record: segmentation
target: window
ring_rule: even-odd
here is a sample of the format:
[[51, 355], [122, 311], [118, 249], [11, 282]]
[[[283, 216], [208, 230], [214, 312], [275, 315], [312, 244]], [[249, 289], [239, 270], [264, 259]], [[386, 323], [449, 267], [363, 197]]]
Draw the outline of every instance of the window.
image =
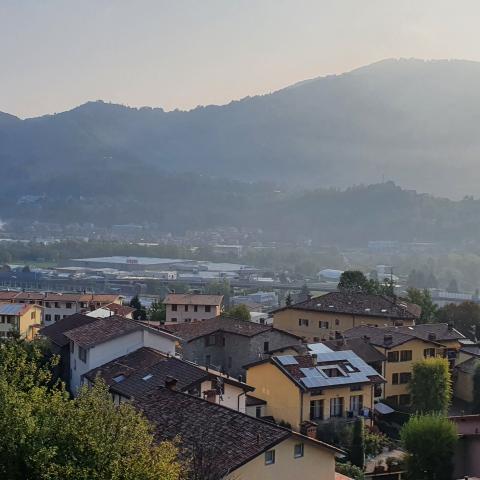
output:
[[387, 361], [391, 363], [394, 362], [398, 362], [399, 360], [399, 353], [398, 351], [394, 351], [392, 352], [388, 352], [387, 359]]
[[31, 320], [35, 320], [36, 316], [36, 312], [31, 312]]
[[171, 318], [171, 322], [173, 323], [177, 322], [177, 318], [175, 317], [173, 318]]
[[50, 302], [45, 302], [45, 307], [47, 308], [51, 308], [51, 306]]
[[270, 450], [266, 452], [265, 453], [265, 465], [271, 465], [275, 463], [275, 450]]
[[301, 326], [307, 326], [308, 328], [309, 324], [309, 320], [307, 319], [299, 319], [298, 323], [300, 327]]
[[261, 406], [257, 406], [256, 409], [255, 414], [256, 418], [261, 418], [262, 414], [262, 408]]
[[342, 372], [341, 372], [339, 368], [334, 367], [332, 368], [326, 368], [322, 369], [323, 373], [325, 373], [328, 377], [332, 378], [336, 377], [340, 377], [344, 376]]
[[294, 458], [300, 458], [304, 456], [304, 443], [294, 444]]
[[67, 302], [66, 304], [66, 308], [69, 309], [73, 308], [72, 307], [72, 303], [71, 302]]
[[397, 373], [393, 373], [392, 376], [392, 384], [397, 385], [399, 382], [399, 374]]
[[391, 405], [395, 406], [398, 405], [398, 396], [394, 395], [392, 396], [387, 396], [386, 398], [386, 402]]
[[189, 308], [188, 304], [187, 306], [186, 304], [184, 307], [185, 312], [188, 312]]
[[399, 395], [399, 405], [409, 405], [410, 403], [410, 395], [408, 394], [401, 394], [403, 395]]
[[211, 311], [211, 306], [207, 305], [205, 307], [205, 311], [206, 313], [210, 313]]
[[59, 314], [55, 314], [54, 318], [55, 322], [56, 322], [60, 320], [60, 316]]
[[410, 361], [412, 360], [412, 351], [410, 350], [404, 350], [400, 352], [400, 360], [401, 362]]
[[323, 420], [324, 401], [322, 400], [314, 400], [310, 401], [310, 420]]
[[263, 345], [263, 350], [265, 353], [269, 351], [269, 342], [267, 341], [265, 341]]
[[78, 356], [81, 361], [85, 363], [86, 363], [87, 355], [87, 350], [79, 346], [78, 351]]
[[216, 336], [214, 335], [208, 335], [205, 339], [206, 346], [212, 346], [216, 344]]
[[343, 415], [344, 405], [344, 401], [343, 397], [338, 397], [330, 399], [330, 417], [342, 417]]
[[411, 373], [409, 372], [403, 372], [405, 373], [400, 373], [399, 378], [399, 383], [402, 384], [406, 384], [410, 382], [411, 378]]
[[198, 312], [198, 306], [196, 305], [194, 305], [194, 312]]
[[435, 348], [426, 348], [428, 349], [424, 349], [424, 356], [425, 358], [434, 357], [436, 356], [436, 352]]
[[350, 396], [350, 411], [356, 413], [354, 414], [359, 414], [363, 408], [363, 395], [353, 395], [355, 396]]
[[56, 308], [60, 308], [60, 306], [59, 302], [54, 302], [54, 307]]
[[46, 322], [50, 322], [51, 320], [51, 314], [46, 314], [45, 316], [45, 320]]
[[187, 323], [190, 323], [191, 322], [191, 318], [185, 318], [185, 320], [183, 320]]
[[206, 355], [205, 360], [206, 365], [209, 366], [211, 362], [211, 357], [210, 355]]
[[319, 328], [329, 329], [327, 328], [329, 328], [329, 322], [327, 321], [319, 321]]
[[338, 326], [339, 326], [340, 322], [339, 319], [335, 319], [335, 325]]
[[177, 306], [176, 304], [172, 304], [171, 306], [171, 310], [173, 311], [177, 311]]

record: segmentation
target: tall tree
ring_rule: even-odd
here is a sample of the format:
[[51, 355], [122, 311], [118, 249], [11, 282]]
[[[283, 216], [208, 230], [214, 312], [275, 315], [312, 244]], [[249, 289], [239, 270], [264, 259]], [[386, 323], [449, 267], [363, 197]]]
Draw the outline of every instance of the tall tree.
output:
[[285, 305], [288, 306], [292, 305], [292, 297], [290, 292], [289, 292], [285, 300]]
[[131, 300], [129, 305], [133, 308], [135, 308], [135, 310], [132, 315], [135, 320], [146, 320], [147, 318], [147, 313], [145, 308], [142, 304], [137, 294]]
[[406, 464], [407, 480], [452, 480], [453, 466], [452, 460], [457, 439], [457, 433], [455, 425], [442, 415], [432, 414], [424, 416], [413, 416], [401, 429], [401, 441], [407, 453]]
[[147, 315], [148, 320], [156, 322], [163, 323], [166, 321], [166, 306], [162, 302], [154, 301], [148, 310]]
[[437, 315], [438, 322], [450, 323], [454, 325], [456, 329], [472, 340], [476, 340], [480, 335], [480, 305], [472, 301], [466, 301], [458, 305], [454, 304], [448, 304], [438, 310]]
[[360, 271], [344, 271], [341, 275], [340, 280], [338, 284], [338, 290], [345, 292], [361, 292], [366, 293], [370, 289], [368, 280], [364, 274]]
[[433, 302], [430, 292], [426, 289], [422, 290], [415, 288], [407, 288], [407, 299], [408, 301], [421, 307], [421, 313], [420, 318], [418, 323], [431, 323], [435, 321], [437, 312], [437, 306]]
[[363, 469], [365, 462], [365, 444], [364, 427], [364, 423], [363, 418], [358, 417], [355, 422], [353, 429], [352, 444], [350, 454], [350, 459], [353, 465]]
[[451, 401], [452, 389], [448, 360], [443, 358], [428, 358], [413, 364], [412, 377], [410, 383], [410, 388], [412, 403], [412, 407], [416, 412], [424, 414], [432, 412], [446, 414]]

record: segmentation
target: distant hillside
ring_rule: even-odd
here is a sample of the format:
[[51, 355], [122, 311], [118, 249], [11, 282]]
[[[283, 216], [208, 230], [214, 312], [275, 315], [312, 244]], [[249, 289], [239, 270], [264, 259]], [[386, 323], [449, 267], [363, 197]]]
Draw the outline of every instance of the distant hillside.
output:
[[[446, 196], [478, 195], [479, 191], [480, 126], [480, 63], [464, 61], [387, 60], [340, 75], [313, 79], [271, 94], [249, 98], [223, 106], [208, 106], [185, 112], [146, 108], [136, 109], [99, 102], [88, 103], [64, 113], [21, 121], [5, 114], [0, 114], [0, 162], [8, 175], [3, 180], [3, 194], [10, 196], [32, 192], [49, 195], [55, 191], [88, 188], [85, 183], [101, 174], [108, 178], [128, 176], [130, 172], [190, 172], [249, 181], [262, 180], [297, 186], [320, 187], [376, 183], [386, 178], [410, 188]], [[117, 187], [128, 195], [129, 183]], [[58, 180], [52, 185], [53, 175]]]

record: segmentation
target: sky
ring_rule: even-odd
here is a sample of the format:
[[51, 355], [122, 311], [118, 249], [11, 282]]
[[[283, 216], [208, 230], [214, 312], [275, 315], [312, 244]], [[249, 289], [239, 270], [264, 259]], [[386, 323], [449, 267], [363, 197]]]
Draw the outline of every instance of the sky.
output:
[[100, 99], [132, 106], [162, 107], [167, 110], [193, 108], [198, 105], [221, 104], [251, 95], [268, 93], [305, 79], [342, 72], [386, 58], [467, 59], [480, 61], [480, 31], [478, 27], [480, 4], [478, 0], [128, 0], [0, 0], [0, 110], [25, 118], [67, 110], [87, 101]]

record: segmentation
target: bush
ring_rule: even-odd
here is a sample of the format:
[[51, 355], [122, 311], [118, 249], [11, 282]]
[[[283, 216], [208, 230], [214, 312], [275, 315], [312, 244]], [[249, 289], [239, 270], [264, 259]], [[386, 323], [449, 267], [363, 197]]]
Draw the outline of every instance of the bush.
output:
[[355, 480], [364, 480], [364, 472], [358, 467], [349, 463], [336, 463], [336, 472], [340, 473]]

